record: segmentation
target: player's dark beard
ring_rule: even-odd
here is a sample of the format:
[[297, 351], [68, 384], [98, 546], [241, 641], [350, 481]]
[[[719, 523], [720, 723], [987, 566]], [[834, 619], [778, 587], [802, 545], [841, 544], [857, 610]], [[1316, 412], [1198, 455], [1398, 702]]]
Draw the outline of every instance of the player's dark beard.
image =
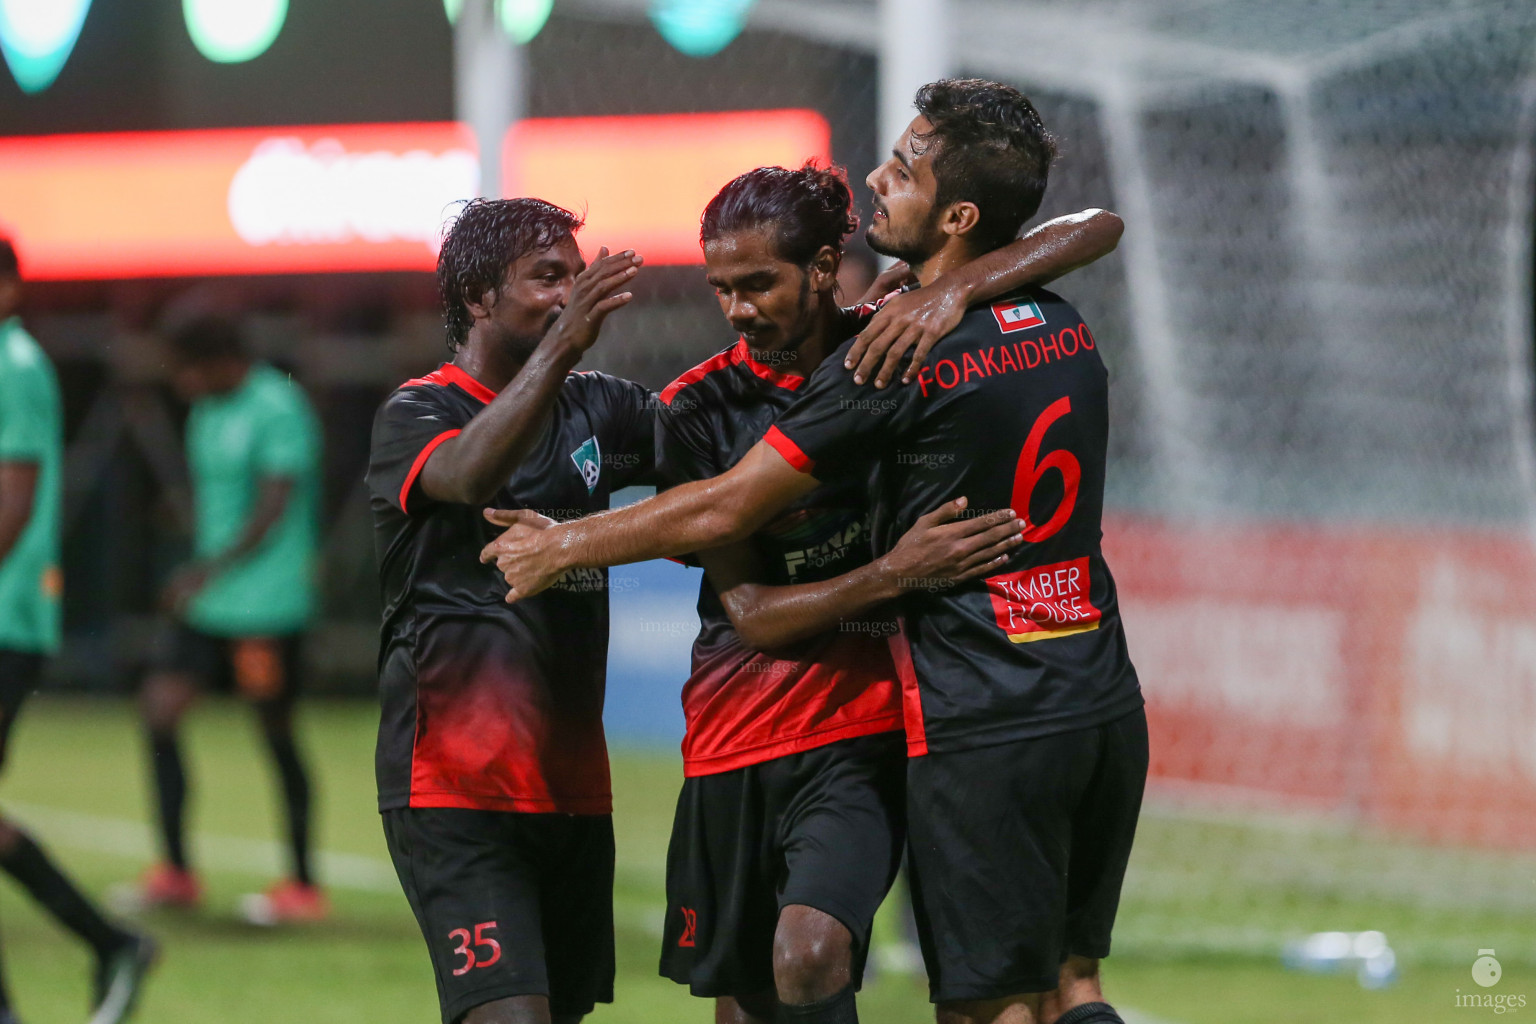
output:
[[520, 363], [527, 362], [562, 313], [558, 310], [552, 310], [546, 321], [543, 330], [536, 334], [509, 333], [504, 336], [503, 345], [510, 356]]
[[507, 352], [519, 363], [526, 362], [533, 354], [542, 340], [543, 335], [533, 335], [509, 334], [504, 341], [504, 346]]
[[933, 236], [933, 229], [940, 212], [935, 208], [930, 213], [925, 223], [904, 236], [896, 234], [888, 210], [885, 222], [886, 233], [883, 238], [876, 238], [873, 223], [866, 231], [866, 241], [872, 250], [879, 254], [901, 260], [911, 265], [920, 265], [933, 255], [933, 251], [924, 243]]
[[805, 271], [802, 275], [798, 305], [799, 313], [793, 330], [786, 339], [785, 350], [798, 351], [810, 337], [815, 325], [815, 309], [811, 301], [811, 293], [809, 273]]

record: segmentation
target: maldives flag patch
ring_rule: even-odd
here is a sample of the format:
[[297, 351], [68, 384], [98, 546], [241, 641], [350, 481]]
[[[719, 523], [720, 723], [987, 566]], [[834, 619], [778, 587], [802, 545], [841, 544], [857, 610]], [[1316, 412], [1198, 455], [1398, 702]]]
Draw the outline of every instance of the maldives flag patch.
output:
[[1046, 322], [1037, 303], [1031, 301], [994, 303], [991, 308], [1000, 330], [1005, 333], [1043, 326]]

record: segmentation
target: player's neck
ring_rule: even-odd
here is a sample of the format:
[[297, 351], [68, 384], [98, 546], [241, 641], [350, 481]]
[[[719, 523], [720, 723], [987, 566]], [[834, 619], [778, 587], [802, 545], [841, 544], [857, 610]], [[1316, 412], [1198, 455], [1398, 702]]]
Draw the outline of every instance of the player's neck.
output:
[[955, 271], [978, 257], [960, 237], [951, 237], [941, 249], [926, 261], [911, 265], [920, 286], [929, 286], [945, 274]]
[[456, 352], [451, 362], [493, 392], [499, 393], [512, 381], [521, 370], [526, 361], [518, 358], [501, 346], [484, 343], [482, 339], [472, 335]]
[[775, 366], [775, 370], [808, 378], [826, 357], [830, 354], [845, 340], [841, 328], [842, 321], [840, 308], [831, 292], [818, 296], [814, 325], [810, 334], [802, 344], [791, 353], [791, 357]]

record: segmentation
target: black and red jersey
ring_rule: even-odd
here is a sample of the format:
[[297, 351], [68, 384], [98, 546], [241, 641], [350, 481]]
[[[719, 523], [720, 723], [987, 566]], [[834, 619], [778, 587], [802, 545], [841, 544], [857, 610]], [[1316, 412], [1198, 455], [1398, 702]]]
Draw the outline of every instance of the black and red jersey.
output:
[[[737, 634], [708, 576], [701, 583], [698, 611], [702, 628], [693, 648], [692, 671], [682, 693], [687, 730], [683, 746], [685, 773], [689, 777], [725, 772], [850, 738], [902, 728], [899, 683], [886, 639], [896, 628], [893, 618], [876, 616], [845, 623], [841, 629], [770, 654], [751, 651]], [[664, 482], [674, 484], [713, 477], [729, 469], [764, 436], [780, 412], [792, 404], [806, 378], [778, 371], [754, 358], [744, 339], [679, 377], [661, 393], [659, 420], [659, 472]], [[759, 581], [774, 586], [823, 581], [866, 564], [871, 558], [866, 484], [851, 475], [826, 483], [791, 505], [749, 540], [759, 566]]]
[[765, 437], [789, 462], [824, 482], [871, 483], [876, 549], [886, 551], [921, 516], [956, 496], [967, 496], [972, 516], [1008, 506], [1026, 516], [1025, 540], [1000, 573], [949, 589], [914, 579], [900, 602], [906, 631], [892, 639], [903, 674], [910, 753], [962, 749], [1099, 725], [1140, 707], [1143, 700], [1121, 628], [1115, 586], [1100, 549], [1108, 425], [1107, 374], [1093, 335], [1072, 306], [1048, 291], [1033, 289], [969, 312], [957, 329], [937, 344], [913, 384], [879, 391], [855, 385], [839, 353], [827, 359]]
[[[376, 758], [380, 808], [449, 807], [528, 812], [607, 813], [612, 809], [608, 765], [602, 724], [608, 633], [607, 571], [577, 569], [534, 598], [506, 605], [507, 584], [495, 567], [479, 563], [479, 550], [500, 531], [482, 517], [482, 506], [435, 502], [418, 487], [419, 474], [434, 448], [458, 434], [496, 395], [452, 363], [427, 376], [407, 382], [387, 399], [375, 416], [368, 473], [384, 613], [379, 667], [382, 711]], [[649, 479], [654, 471], [654, 395], [637, 385], [598, 373], [573, 373], [564, 382], [546, 428], [489, 506], [532, 509], [561, 521], [609, 508], [610, 490]]]

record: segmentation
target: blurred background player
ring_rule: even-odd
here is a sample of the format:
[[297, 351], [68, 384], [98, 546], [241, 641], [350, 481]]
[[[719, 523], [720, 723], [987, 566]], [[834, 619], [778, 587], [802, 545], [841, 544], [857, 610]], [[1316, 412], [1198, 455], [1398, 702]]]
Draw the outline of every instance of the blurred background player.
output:
[[149, 740], [164, 859], [141, 879], [139, 897], [146, 906], [196, 906], [203, 892], [187, 856], [184, 813], [189, 783], [177, 735], [181, 719], [205, 686], [232, 687], [254, 710], [277, 773], [286, 814], [291, 876], [241, 903], [247, 919], [263, 924], [320, 919], [329, 906], [311, 871], [311, 782], [294, 737], [293, 714], [298, 691], [301, 640], [314, 612], [320, 436], [316, 417], [303, 391], [275, 367], [252, 359], [233, 320], [200, 309], [172, 322], [168, 333], [177, 392], [192, 405], [185, 434], [194, 506], [195, 556], [175, 573], [163, 596], [175, 624], [141, 690], [141, 710]]
[[[0, 765], [3, 769], [9, 736], [24, 699], [38, 686], [45, 660], [59, 648], [61, 575], [58, 560], [63, 445], [60, 394], [52, 365], [17, 317], [22, 295], [22, 283], [16, 254], [9, 240], [0, 239]], [[152, 940], [110, 923], [50, 860], [30, 835], [0, 814], [0, 866], [42, 906], [92, 948], [96, 958], [93, 1024], [109, 1024], [128, 1018], [156, 951]], [[0, 976], [0, 1024], [16, 1024], [3, 980]]]
[[[871, 561], [868, 494], [863, 482], [845, 481], [808, 493], [746, 541], [696, 555], [707, 572], [698, 598], [702, 626], [682, 698], [688, 727], [683, 746], [685, 779], [677, 806], [667, 870], [668, 903], [661, 972], [699, 995], [718, 997], [717, 1021], [846, 1024], [857, 1020], [855, 1005], [874, 917], [895, 873], [903, 839], [905, 746], [898, 674], [886, 641], [897, 629], [893, 616], [868, 613], [898, 597], [904, 580], [937, 586], [994, 568], [1018, 534], [1010, 516], [965, 518], [953, 502], [920, 519], [887, 556]], [[858, 225], [843, 171], [809, 164], [801, 168], [761, 167], [732, 180], [710, 201], [701, 221], [706, 274], [739, 341], [686, 373], [660, 394], [661, 475], [672, 484], [718, 476], [755, 444], [850, 328], [836, 298], [844, 240]], [[937, 304], [949, 290], [979, 302], [1024, 281], [1048, 279], [1112, 250], [1119, 233], [1118, 217], [1101, 214], [1052, 222], [1006, 251], [1007, 273], [991, 277], [980, 264], [922, 293], [918, 305]]]
[[608, 639], [607, 573], [576, 574], [536, 600], [509, 607], [499, 574], [476, 558], [494, 531], [481, 514], [487, 502], [570, 518], [608, 508], [611, 490], [649, 478], [654, 470], [654, 401], [648, 389], [601, 373], [571, 373], [610, 313], [634, 297], [625, 290], [641, 263], [632, 251], [600, 256], [587, 268], [574, 238], [581, 219], [552, 204], [526, 199], [470, 201], [445, 236], [437, 268], [452, 361], [396, 390], [377, 411], [368, 474], [384, 611], [379, 685], [382, 708], [376, 758], [380, 810], [390, 855], [429, 948], [444, 1024], [570, 1024], [614, 996], [612, 796], [602, 716]]

